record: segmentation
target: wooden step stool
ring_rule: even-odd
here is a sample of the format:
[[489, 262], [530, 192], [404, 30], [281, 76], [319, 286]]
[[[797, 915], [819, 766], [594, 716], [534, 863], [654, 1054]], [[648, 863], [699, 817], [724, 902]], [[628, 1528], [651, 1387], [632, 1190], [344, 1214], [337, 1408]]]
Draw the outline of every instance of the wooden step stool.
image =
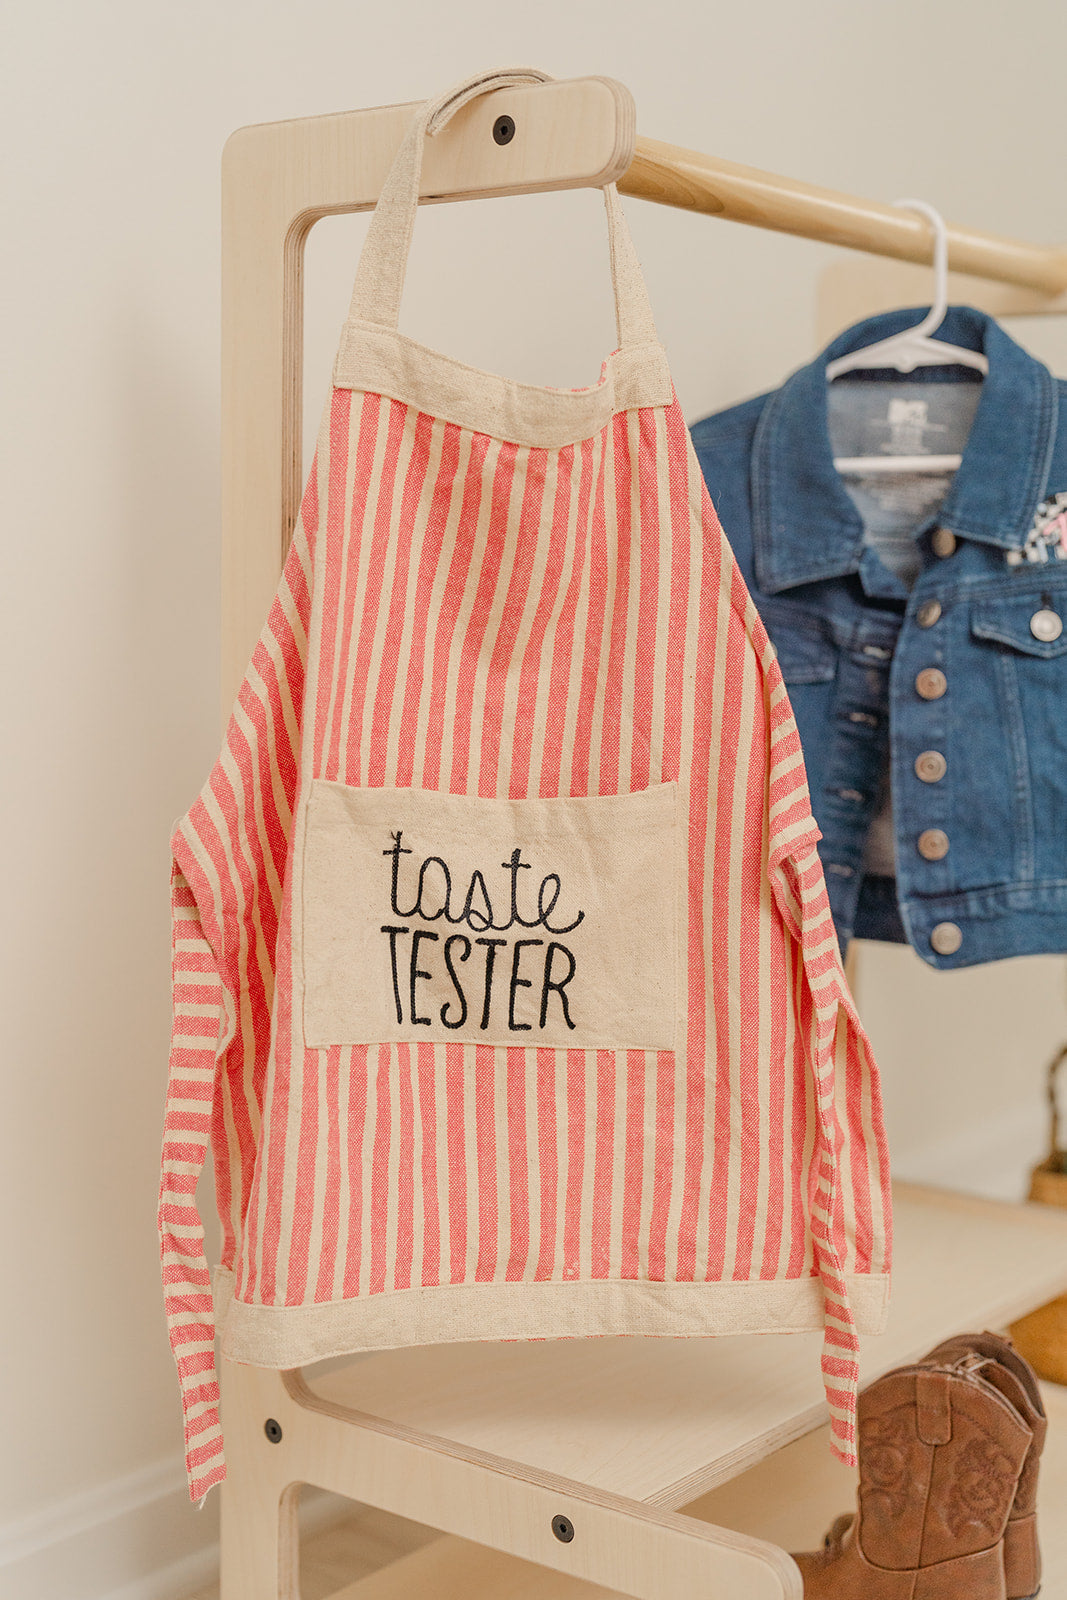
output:
[[[230, 1474], [222, 1492], [222, 1600], [297, 1600], [299, 1485], [313, 1484], [442, 1530], [446, 1536], [337, 1594], [336, 1600], [604, 1600], [618, 1592], [645, 1600], [800, 1600], [800, 1574], [780, 1548], [677, 1512], [814, 1429], [824, 1416], [817, 1335], [712, 1340], [621, 1340], [436, 1347], [374, 1354], [327, 1373], [275, 1373], [222, 1362], [223, 1404]], [[227, 144], [223, 165], [223, 713], [225, 717], [270, 604], [299, 502], [303, 249], [309, 230], [321, 216], [369, 209], [415, 107], [397, 106], [242, 128]], [[906, 1188], [898, 1193], [896, 1274], [890, 1332], [863, 1345], [862, 1372], [867, 1381], [958, 1331], [1005, 1325], [1067, 1288], [1067, 1216]], [[624, 191], [691, 205], [691, 182], [667, 195], [657, 156], [670, 149], [644, 141], [645, 181], [637, 170], [632, 100], [611, 80], [591, 78], [517, 89], [528, 137], [501, 150], [484, 138], [485, 103], [458, 118], [427, 153], [422, 196], [436, 200], [602, 184], [638, 172]], [[998, 287], [996, 304], [974, 279], [965, 298], [996, 311], [1062, 309], [1060, 302]], [[844, 301], [836, 279], [822, 308], [839, 325]], [[727, 195], [747, 171], [712, 162]], [[717, 191], [705, 208], [742, 216]], [[878, 280], [887, 304], [909, 303], [906, 295]], [[835, 238], [842, 237], [839, 198], [832, 196]]]
[[[298, 1493], [306, 1482], [452, 1535], [339, 1593], [335, 1600], [385, 1600], [386, 1594], [489, 1600], [594, 1600], [587, 1584], [642, 1600], [801, 1600], [800, 1574], [779, 1547], [677, 1512], [818, 1426], [825, 1416], [819, 1365], [820, 1334], [702, 1339], [619, 1339], [439, 1346], [383, 1352], [354, 1359], [336, 1370], [278, 1373], [224, 1362], [223, 1412], [230, 1472], [223, 1494], [221, 1600], [298, 1600]], [[863, 1381], [916, 1357], [953, 1332], [1001, 1326], [1067, 1288], [1067, 1218], [1047, 1208], [1009, 1205], [900, 1185], [896, 1194], [896, 1265], [890, 1331], [862, 1342]]]

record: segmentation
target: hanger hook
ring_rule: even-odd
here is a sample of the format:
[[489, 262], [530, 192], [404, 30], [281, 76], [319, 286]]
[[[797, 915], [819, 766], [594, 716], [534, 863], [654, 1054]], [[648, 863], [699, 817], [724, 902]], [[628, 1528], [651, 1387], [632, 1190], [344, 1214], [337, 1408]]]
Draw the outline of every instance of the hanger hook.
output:
[[919, 212], [930, 222], [933, 232], [934, 293], [931, 308], [925, 319], [910, 332], [917, 338], [931, 336], [943, 321], [948, 305], [948, 253], [947, 226], [940, 212], [932, 205], [920, 199], [907, 198], [894, 201], [895, 206]]

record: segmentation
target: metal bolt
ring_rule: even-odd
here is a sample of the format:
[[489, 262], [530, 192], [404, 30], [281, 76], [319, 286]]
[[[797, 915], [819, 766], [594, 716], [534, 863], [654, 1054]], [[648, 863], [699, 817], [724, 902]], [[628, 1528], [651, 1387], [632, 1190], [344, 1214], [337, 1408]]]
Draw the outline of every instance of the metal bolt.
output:
[[504, 145], [510, 142], [514, 137], [516, 130], [515, 121], [509, 116], [503, 115], [497, 118], [493, 126], [493, 135], [495, 142], [499, 145]]
[[283, 1432], [281, 1427], [277, 1420], [273, 1418], [268, 1418], [264, 1425], [264, 1431], [267, 1438], [272, 1444], [276, 1444], [280, 1442], [283, 1436]]
[[558, 1514], [552, 1518], [551, 1526], [554, 1536], [561, 1542], [569, 1542], [573, 1540], [575, 1532], [572, 1522], [565, 1516]]

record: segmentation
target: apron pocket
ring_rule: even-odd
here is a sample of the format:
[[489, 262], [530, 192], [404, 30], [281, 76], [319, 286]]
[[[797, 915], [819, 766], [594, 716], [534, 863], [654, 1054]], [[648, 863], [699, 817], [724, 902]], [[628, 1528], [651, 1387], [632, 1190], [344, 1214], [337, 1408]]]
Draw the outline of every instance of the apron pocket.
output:
[[304, 1043], [313, 1048], [398, 1041], [573, 1048], [673, 1050], [682, 999], [678, 994], [681, 870], [676, 782], [621, 796], [506, 800], [440, 794], [412, 789], [362, 789], [318, 779], [311, 785], [297, 882], [302, 901]]

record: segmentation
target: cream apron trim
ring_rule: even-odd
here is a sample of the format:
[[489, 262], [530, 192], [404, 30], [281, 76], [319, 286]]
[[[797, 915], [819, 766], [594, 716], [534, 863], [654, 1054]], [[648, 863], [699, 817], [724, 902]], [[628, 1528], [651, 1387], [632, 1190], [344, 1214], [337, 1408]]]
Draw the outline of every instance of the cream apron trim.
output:
[[561, 448], [595, 435], [608, 424], [613, 414], [637, 408], [667, 406], [672, 401], [672, 384], [665, 352], [658, 343], [618, 349], [604, 361], [600, 382], [582, 390], [540, 388], [476, 369], [421, 344], [394, 330], [366, 322], [346, 322], [332, 376], [335, 387], [384, 395], [441, 420], [517, 444], [548, 449]]
[[[549, 1339], [603, 1335], [692, 1336], [823, 1331], [824, 1292], [818, 1276], [769, 1282], [661, 1283], [638, 1280], [497, 1283], [422, 1287], [315, 1305], [269, 1307], [246, 1304], [233, 1298], [233, 1274], [216, 1269], [215, 1298], [224, 1355], [241, 1362], [280, 1370], [347, 1353], [449, 1342]], [[884, 1331], [889, 1299], [888, 1275], [852, 1274], [844, 1279], [859, 1332], [870, 1335]]]
[[334, 371], [335, 386], [386, 395], [434, 416], [509, 441], [536, 447], [559, 448], [595, 434], [618, 411], [671, 404], [673, 389], [665, 353], [659, 343], [641, 271], [615, 185], [603, 187], [619, 347], [604, 364], [599, 382], [583, 390], [558, 389], [525, 384], [466, 365], [398, 333], [397, 322], [417, 208], [424, 139], [442, 130], [456, 110], [486, 89], [546, 79], [544, 73], [524, 68], [504, 73], [482, 74], [465, 82], [442, 104], [428, 103], [414, 118], [380, 193], [360, 259]]

